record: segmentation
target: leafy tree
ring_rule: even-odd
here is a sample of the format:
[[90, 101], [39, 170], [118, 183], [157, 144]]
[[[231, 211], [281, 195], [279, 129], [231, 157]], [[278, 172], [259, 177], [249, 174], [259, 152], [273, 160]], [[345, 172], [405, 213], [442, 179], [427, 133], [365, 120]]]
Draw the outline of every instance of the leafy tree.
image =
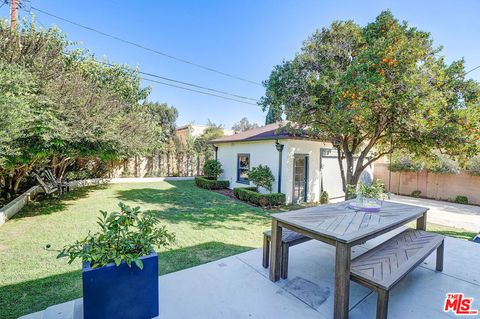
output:
[[206, 160], [213, 158], [213, 148], [208, 142], [214, 139], [224, 136], [224, 130], [222, 126], [209, 121], [208, 126], [204, 131], [199, 137], [195, 139], [194, 146], [195, 152], [198, 154], [202, 154]]
[[236, 133], [241, 132], [247, 131], [259, 127], [259, 125], [255, 123], [250, 123], [248, 119], [245, 117], [244, 117], [238, 122], [234, 123], [233, 127], [232, 125], [232, 130], [236, 132]]
[[34, 23], [28, 23], [12, 32], [4, 22], [0, 22], [0, 124], [2, 128], [0, 135], [0, 185], [3, 197], [10, 197], [16, 194], [22, 181], [33, 168], [51, 167], [58, 178], [62, 178], [66, 168], [76, 160], [87, 158], [105, 160], [129, 157], [161, 149], [165, 140], [173, 134], [174, 121], [177, 115], [176, 110], [163, 104], [146, 102], [150, 89], [141, 87], [138, 71], [126, 67], [98, 61], [84, 51], [70, 49], [71, 44], [58, 29], [37, 29]]
[[278, 122], [282, 120], [281, 116], [281, 112], [278, 109], [274, 108], [269, 108], [266, 118], [265, 124], [268, 125], [268, 124], [272, 124]]
[[440, 49], [433, 47], [430, 34], [399, 22], [387, 11], [381, 13], [374, 22], [362, 27], [351, 21], [336, 21], [329, 27], [318, 31], [305, 41], [301, 51], [293, 59], [275, 67], [269, 79], [265, 82], [266, 94], [261, 103], [264, 109], [272, 108], [286, 115], [291, 122], [287, 127], [291, 129], [303, 128], [312, 136], [331, 141], [338, 151], [338, 157], [344, 192], [348, 185], [357, 185], [362, 171], [374, 161], [391, 152], [393, 148], [427, 156], [436, 148], [455, 157], [466, 157], [474, 155], [478, 151], [480, 136], [480, 91], [478, 82], [466, 80], [463, 60], [447, 65], [439, 55]]
[[266, 189], [270, 192], [272, 192], [272, 186], [275, 179], [270, 169], [267, 165], [260, 165], [251, 169], [248, 175], [249, 180], [250, 180], [258, 187], [262, 187]]

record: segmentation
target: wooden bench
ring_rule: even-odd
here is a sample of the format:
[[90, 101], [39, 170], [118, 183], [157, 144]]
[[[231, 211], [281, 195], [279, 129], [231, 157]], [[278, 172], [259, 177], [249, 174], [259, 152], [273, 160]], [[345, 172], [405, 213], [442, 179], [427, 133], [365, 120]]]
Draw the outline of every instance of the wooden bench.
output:
[[[298, 233], [287, 229], [283, 229], [282, 236], [282, 249], [281, 266], [281, 278], [285, 280], [288, 276], [288, 265], [289, 247], [311, 240], [311, 238]], [[263, 248], [263, 260], [262, 264], [264, 268], [268, 268], [269, 266], [270, 253], [271, 231], [264, 231]]]
[[408, 229], [376, 247], [357, 257], [352, 260], [350, 278], [354, 281], [375, 291], [378, 293], [376, 319], [387, 319], [389, 293], [390, 289], [394, 286], [411, 271], [422, 262], [436, 249], [436, 271], [443, 271], [444, 241], [444, 236], [439, 235], [420, 230]]

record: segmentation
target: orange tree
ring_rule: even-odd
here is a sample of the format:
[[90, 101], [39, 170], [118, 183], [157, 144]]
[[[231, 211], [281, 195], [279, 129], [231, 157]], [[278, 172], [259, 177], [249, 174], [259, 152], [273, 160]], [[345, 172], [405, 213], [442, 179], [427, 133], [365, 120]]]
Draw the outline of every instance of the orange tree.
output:
[[351, 21], [340, 21], [318, 31], [305, 41], [301, 50], [291, 61], [285, 61], [274, 68], [269, 79], [264, 82], [266, 93], [261, 102], [262, 108], [285, 114], [290, 123], [289, 128], [293, 130], [300, 129], [313, 136], [332, 141], [337, 150], [344, 190], [350, 185], [356, 185], [363, 170], [374, 161], [396, 149], [402, 149], [417, 155], [427, 156], [435, 149], [463, 159], [477, 153], [480, 136], [479, 113], [480, 90], [477, 82], [466, 80], [463, 60], [447, 64], [439, 54], [441, 49], [433, 47], [431, 34], [409, 26], [406, 22], [397, 21], [390, 12], [381, 12], [374, 22], [362, 27]]

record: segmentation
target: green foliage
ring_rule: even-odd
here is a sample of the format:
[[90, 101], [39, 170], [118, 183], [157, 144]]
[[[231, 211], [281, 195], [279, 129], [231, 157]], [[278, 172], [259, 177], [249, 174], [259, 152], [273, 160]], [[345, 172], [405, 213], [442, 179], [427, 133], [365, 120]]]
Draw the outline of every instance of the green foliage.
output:
[[460, 195], [458, 195], [455, 199], [455, 203], [462, 204], [468, 204], [468, 197]]
[[166, 247], [174, 241], [175, 237], [173, 233], [168, 232], [164, 226], [158, 226], [159, 220], [154, 214], [142, 214], [139, 207], [133, 208], [119, 202], [120, 212], [107, 213], [106, 211], [101, 211], [101, 217], [99, 217], [97, 223], [100, 228], [100, 232], [93, 234], [89, 233], [86, 238], [76, 241], [74, 244], [65, 246], [59, 253], [57, 258], [67, 257], [70, 263], [79, 258], [84, 262], [89, 262], [92, 268], [102, 267], [110, 263], [115, 263], [118, 267], [123, 260], [130, 268], [133, 262], [141, 269], [143, 269], [143, 264], [140, 257], [150, 254], [155, 247]]
[[280, 111], [276, 108], [269, 108], [267, 114], [265, 121], [265, 125], [272, 124], [278, 122], [282, 120], [281, 115], [281, 111]]
[[34, 168], [49, 165], [60, 179], [67, 167], [76, 160], [86, 158], [107, 160], [128, 157], [162, 149], [164, 143], [172, 134], [177, 111], [164, 104], [145, 102], [151, 89], [141, 87], [138, 71], [124, 66], [113, 65], [105, 61], [98, 61], [84, 51], [71, 48], [72, 43], [68, 42], [63, 34], [57, 28], [38, 29], [32, 21], [12, 32], [4, 22], [0, 22], [0, 125], [2, 129], [0, 133], [0, 187], [4, 196], [14, 196], [23, 178]]
[[272, 186], [275, 179], [269, 167], [265, 165], [259, 165], [259, 166], [252, 168], [248, 174], [248, 176], [249, 180], [253, 182], [257, 187], [262, 187], [266, 189], [271, 192], [272, 190]]
[[328, 192], [324, 191], [322, 191], [320, 197], [320, 204], [325, 204], [329, 203], [329, 196]]
[[424, 168], [425, 164], [417, 159], [415, 159], [413, 155], [405, 153], [403, 153], [396, 155], [393, 159], [391, 164], [389, 167], [392, 172], [418, 172], [422, 170]]
[[322, 139], [339, 141], [338, 150], [347, 163], [340, 168], [344, 185], [356, 185], [363, 170], [371, 163], [382, 156], [390, 153], [392, 148], [422, 155], [429, 155], [433, 149], [439, 149], [455, 157], [468, 157], [477, 153], [480, 145], [480, 85], [473, 80], [465, 80], [464, 61], [456, 61], [447, 66], [430, 34], [395, 19], [390, 11], [384, 11], [372, 22], [362, 27], [352, 21], [335, 21], [328, 27], [319, 30], [306, 40], [294, 59], [276, 66], [265, 83], [266, 93], [261, 102], [264, 110], [273, 109], [282, 114], [298, 128], [306, 129], [309, 134]]
[[285, 204], [286, 200], [285, 194], [281, 193], [276, 193], [262, 194], [258, 192], [256, 187], [246, 187], [242, 188], [235, 188], [233, 189], [235, 197], [240, 200], [245, 201], [258, 206], [265, 207], [273, 207], [283, 205]]
[[217, 138], [224, 136], [224, 130], [222, 126], [216, 124], [209, 121], [208, 126], [202, 134], [202, 135], [195, 139], [193, 145], [195, 153], [203, 155], [207, 159], [213, 158], [213, 150], [212, 145], [207, 142]]
[[446, 154], [437, 153], [426, 165], [427, 170], [434, 173], [447, 174], [457, 174], [460, 172], [460, 168], [458, 162], [457, 162]]
[[360, 183], [356, 189], [352, 186], [351, 186], [347, 189], [349, 189], [348, 199], [352, 199], [357, 197], [358, 196], [362, 196], [365, 198], [371, 198], [379, 200], [384, 198], [385, 196], [385, 188], [383, 183], [379, 180], [374, 180], [371, 185]]
[[205, 177], [213, 179], [217, 179], [223, 172], [222, 166], [220, 162], [216, 160], [208, 160], [204, 163], [203, 170]]
[[480, 176], [480, 156], [475, 156], [469, 160], [469, 162], [467, 166], [467, 170], [471, 175], [476, 176]]
[[416, 190], [412, 192], [411, 195], [412, 197], [419, 198], [421, 194], [421, 191], [420, 190]]
[[229, 187], [229, 181], [227, 180], [221, 180], [211, 179], [200, 176], [196, 176], [195, 179], [195, 185], [202, 188], [207, 189], [213, 190], [216, 189], [224, 189]]

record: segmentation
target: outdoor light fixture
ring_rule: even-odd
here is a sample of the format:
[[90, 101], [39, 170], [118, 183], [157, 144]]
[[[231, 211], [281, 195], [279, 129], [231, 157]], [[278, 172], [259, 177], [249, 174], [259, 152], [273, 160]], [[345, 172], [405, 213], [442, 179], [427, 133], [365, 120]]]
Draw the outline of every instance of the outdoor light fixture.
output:
[[336, 136], [332, 138], [332, 144], [334, 147], [338, 147], [341, 143], [341, 138], [337, 136]]
[[279, 160], [278, 173], [278, 177], [277, 192], [280, 193], [281, 191], [281, 186], [282, 168], [282, 153], [284, 148], [284, 144], [280, 144], [277, 139], [275, 142], [275, 144], [276, 148], [279, 153]]

